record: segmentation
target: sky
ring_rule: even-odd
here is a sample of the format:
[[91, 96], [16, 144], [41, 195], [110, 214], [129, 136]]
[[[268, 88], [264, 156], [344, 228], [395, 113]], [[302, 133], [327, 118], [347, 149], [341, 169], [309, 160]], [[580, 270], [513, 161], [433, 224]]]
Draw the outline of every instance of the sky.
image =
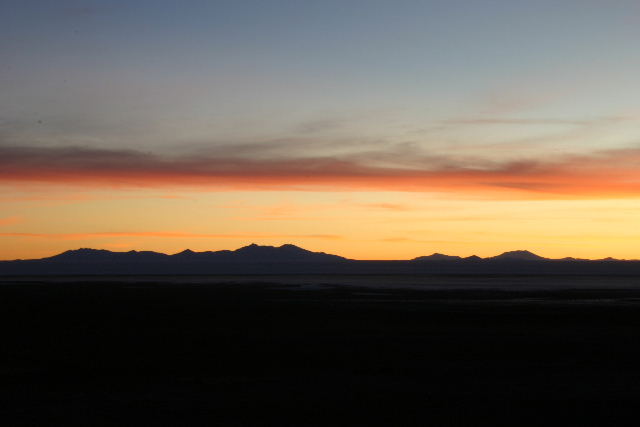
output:
[[634, 0], [585, 0], [311, 1], [258, 0], [210, 1], [71, 1], [25, 0], [0, 3], [0, 260], [39, 258], [82, 247], [119, 251], [150, 250], [166, 253], [234, 249], [253, 243], [278, 246], [286, 243], [356, 259], [407, 259], [432, 254], [493, 256], [508, 250], [528, 250], [551, 259], [564, 257], [640, 259], [640, 3]]

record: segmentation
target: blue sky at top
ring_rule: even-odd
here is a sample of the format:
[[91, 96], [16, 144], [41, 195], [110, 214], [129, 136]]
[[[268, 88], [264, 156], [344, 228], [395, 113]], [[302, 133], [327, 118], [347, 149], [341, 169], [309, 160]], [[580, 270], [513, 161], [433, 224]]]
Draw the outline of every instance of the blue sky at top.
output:
[[[335, 1], [307, 2], [265, 1], [138, 1], [134, 2], [28, 1], [3, 4], [0, 25], [2, 69], [0, 112], [3, 121], [32, 136], [32, 143], [140, 145], [227, 142], [308, 136], [311, 131], [329, 133], [332, 138], [356, 137], [428, 144], [446, 140], [462, 143], [520, 140], [526, 135], [560, 136], [576, 127], [561, 121], [590, 121], [635, 113], [640, 97], [640, 58], [634, 47], [640, 38], [639, 7], [632, 2], [560, 1], [465, 1], [429, 2]], [[537, 125], [469, 126], [468, 121], [506, 118], [541, 120]], [[630, 135], [623, 122], [614, 137], [583, 141], [588, 146], [630, 144]], [[24, 123], [41, 120], [41, 128], [24, 130]], [[572, 146], [572, 139], [555, 142]], [[13, 136], [27, 144], [23, 134]]]

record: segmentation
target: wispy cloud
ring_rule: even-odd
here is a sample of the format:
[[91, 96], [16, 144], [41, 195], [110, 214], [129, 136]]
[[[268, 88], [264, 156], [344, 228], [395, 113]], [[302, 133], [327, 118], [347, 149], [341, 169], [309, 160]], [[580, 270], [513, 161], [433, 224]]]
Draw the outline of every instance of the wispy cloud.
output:
[[493, 90], [486, 94], [482, 102], [481, 112], [488, 115], [509, 114], [545, 105], [566, 97], [574, 92], [575, 88], [570, 88], [554, 89], [534, 92], [521, 86], [524, 82], [515, 85], [507, 85]]
[[459, 124], [482, 125], [490, 124], [505, 125], [583, 125], [591, 123], [587, 120], [573, 120], [551, 119], [519, 119], [497, 118], [472, 118], [468, 119], [458, 119], [444, 120], [439, 123], [446, 124]]
[[442, 120], [439, 123], [446, 125], [569, 125], [582, 126], [586, 128], [591, 128], [595, 126], [614, 125], [621, 123], [636, 121], [640, 118], [635, 110], [627, 114], [607, 116], [579, 120], [542, 118], [528, 118], [482, 117], [471, 117]]
[[393, 203], [373, 203], [369, 204], [359, 204], [355, 206], [367, 210], [372, 210], [393, 211], [412, 211], [416, 209], [406, 205], [407, 204]]
[[[37, 205], [44, 206], [100, 201], [111, 200], [131, 200], [154, 199], [193, 200], [194, 197], [173, 195], [134, 195], [118, 194], [117, 196], [96, 194], [67, 194], [56, 192], [44, 194], [32, 194], [28, 192], [23, 195], [19, 195], [0, 196], [0, 203], [27, 203], [32, 202]], [[38, 193], [44, 192], [42, 188], [38, 188]]]
[[187, 233], [182, 232], [95, 232], [91, 233], [65, 233], [61, 234], [39, 233], [0, 233], [1, 237], [15, 237], [60, 240], [81, 240], [105, 238], [134, 237], [165, 238], [211, 239], [266, 239], [277, 238], [300, 239], [340, 240], [344, 238], [343, 236], [318, 234], [310, 235], [283, 234], [261, 233], [216, 234]]
[[403, 237], [390, 237], [388, 238], [384, 238], [377, 240], [381, 242], [394, 243], [419, 243], [440, 244], [467, 244], [471, 242], [465, 241], [438, 240], [419, 239]]
[[330, 156], [252, 158], [247, 151], [243, 157], [190, 156], [172, 157], [131, 150], [116, 150], [81, 148], [0, 147], [0, 184], [46, 183], [93, 187], [121, 188], [142, 187], [153, 188], [196, 187], [218, 191], [225, 190], [399, 191], [420, 192], [452, 192], [472, 195], [535, 198], [563, 197], [596, 198], [636, 197], [640, 195], [640, 147], [596, 152], [590, 155], [498, 161], [479, 158], [427, 155], [412, 145], [398, 148]]
[[325, 210], [331, 209], [331, 206], [322, 206], [318, 205], [310, 206], [304, 206], [292, 203], [281, 203], [274, 206], [259, 206], [240, 204], [236, 204], [218, 207], [243, 212], [241, 216], [234, 217], [234, 220], [248, 220], [253, 221], [257, 220], [268, 221], [315, 220], [319, 219], [317, 215], [309, 215]]
[[15, 216], [11, 217], [10, 217], [2, 219], [0, 217], [0, 225], [8, 225], [17, 223], [21, 221], [22, 220], [18, 217]]
[[[250, 205], [242, 203], [236, 203], [225, 205], [219, 205], [215, 207], [225, 209], [241, 212], [239, 216], [232, 217], [234, 220], [263, 221], [333, 221], [343, 219], [354, 218], [354, 215], [360, 215], [364, 212], [404, 212], [420, 210], [419, 208], [399, 203], [354, 203], [345, 201], [335, 204], [310, 204], [282, 203], [270, 206]], [[336, 217], [335, 212], [338, 211], [344, 212], [342, 217]], [[330, 217], [323, 215], [327, 212], [331, 212]]]
[[182, 196], [176, 195], [160, 195], [162, 196], [157, 196], [157, 198], [168, 199], [191, 200], [195, 200], [194, 199], [193, 197]]
[[298, 132], [304, 134], [311, 134], [340, 129], [344, 126], [345, 119], [320, 119], [322, 120], [311, 121], [301, 124], [297, 129]]
[[100, 14], [113, 11], [117, 9], [117, 5], [103, 6], [73, 6], [62, 9], [61, 15], [68, 18], [76, 18], [85, 16], [90, 15]]

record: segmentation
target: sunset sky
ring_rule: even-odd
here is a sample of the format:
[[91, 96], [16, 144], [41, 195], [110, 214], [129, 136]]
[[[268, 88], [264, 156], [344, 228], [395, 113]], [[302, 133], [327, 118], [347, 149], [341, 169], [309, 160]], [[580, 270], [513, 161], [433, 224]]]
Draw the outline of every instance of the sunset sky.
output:
[[527, 249], [541, 256], [640, 259], [640, 3], [636, 0], [595, 0], [299, 1], [289, 0], [77, 1], [23, 0], [0, 3], [0, 260], [39, 258], [82, 247], [119, 251], [148, 250], [168, 252], [234, 249], [253, 243], [279, 246], [286, 243], [356, 259], [405, 259], [432, 254], [493, 256], [508, 250]]

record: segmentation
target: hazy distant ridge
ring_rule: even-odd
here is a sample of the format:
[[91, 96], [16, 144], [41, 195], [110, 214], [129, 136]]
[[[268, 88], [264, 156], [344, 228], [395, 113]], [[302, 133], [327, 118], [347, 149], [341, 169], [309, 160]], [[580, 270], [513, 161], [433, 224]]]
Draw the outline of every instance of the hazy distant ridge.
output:
[[33, 260], [0, 261], [0, 275], [8, 276], [41, 275], [202, 275], [335, 274], [359, 275], [380, 274], [402, 275], [407, 274], [569, 274], [573, 275], [608, 274], [640, 275], [640, 261], [627, 261], [608, 259], [594, 261], [571, 258], [555, 259], [544, 258], [525, 250], [509, 251], [494, 257], [482, 258], [474, 255], [464, 258], [436, 253], [432, 255], [401, 261], [384, 260], [372, 261], [354, 260], [326, 253], [309, 251], [290, 244], [277, 247], [252, 244], [235, 250], [195, 252], [188, 249], [172, 255], [148, 251], [115, 252], [85, 248], [67, 251], [51, 257]]
[[412, 260], [417, 261], [424, 261], [435, 260], [439, 261], [444, 260], [503, 260], [536, 261], [612, 261], [626, 261], [624, 260], [615, 259], [610, 257], [599, 260], [591, 260], [579, 258], [568, 257], [557, 259], [542, 257], [526, 250], [515, 250], [513, 251], [508, 251], [496, 256], [484, 258], [481, 258], [474, 255], [469, 257], [464, 258], [457, 256], [452, 256], [435, 253], [431, 255], [417, 257]]

